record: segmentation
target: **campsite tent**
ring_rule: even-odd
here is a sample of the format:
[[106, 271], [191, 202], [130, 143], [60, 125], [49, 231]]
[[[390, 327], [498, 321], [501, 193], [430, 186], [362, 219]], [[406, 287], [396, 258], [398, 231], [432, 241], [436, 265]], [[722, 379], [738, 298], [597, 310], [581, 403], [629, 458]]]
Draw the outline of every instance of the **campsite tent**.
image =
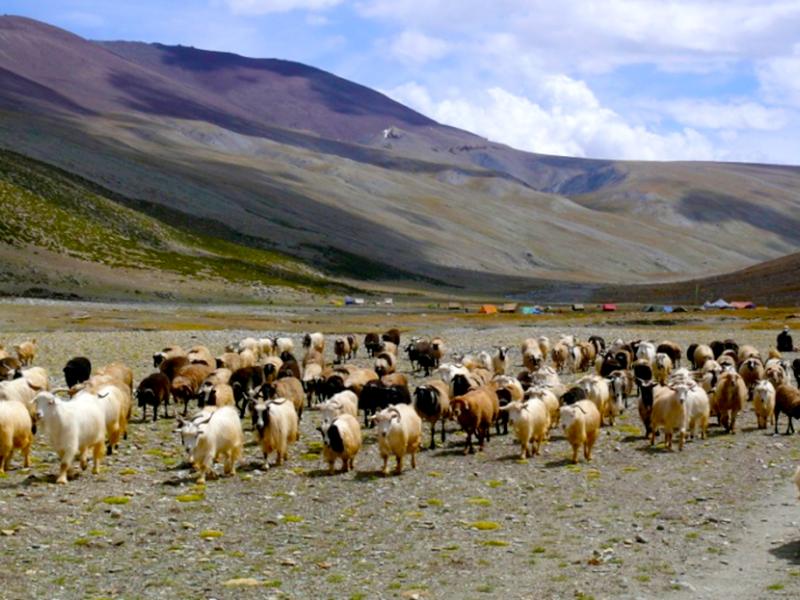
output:
[[674, 312], [674, 310], [672, 306], [668, 305], [664, 305], [662, 308], [662, 312], [666, 313], [670, 313]]
[[514, 313], [517, 311], [518, 307], [518, 303], [506, 303], [501, 306], [500, 311], [500, 312], [505, 313]]
[[486, 304], [481, 306], [478, 312], [481, 314], [497, 314], [498, 311], [496, 306], [491, 304]]
[[536, 306], [530, 307], [532, 306], [523, 306], [520, 312], [524, 315], [538, 315], [543, 313], [541, 307]]
[[715, 309], [728, 309], [732, 308], [732, 305], [725, 301], [725, 300], [721, 298], [713, 302], [706, 301], [702, 307], [704, 310]]
[[673, 312], [678, 313], [684, 313], [688, 312], [688, 309], [686, 307], [682, 306], [675, 306]]
[[730, 304], [732, 308], [737, 309], [753, 309], [757, 307], [753, 302], [749, 301], [732, 301]]
[[347, 305], [351, 305], [355, 304], [355, 300], [354, 298], [350, 296], [346, 296], [344, 299], [344, 304]]
[[585, 308], [583, 304], [572, 304], [571, 308], [572, 308], [573, 311], [581, 311], [585, 310]]
[[642, 312], [655, 312], [656, 309], [655, 306], [651, 305], [646, 305], [642, 308]]
[[612, 312], [617, 310], [617, 306], [616, 304], [608, 303], [604, 303], [606, 304], [602, 304], [602, 310], [605, 312]]
[[460, 302], [456, 302], [450, 301], [447, 306], [448, 310], [460, 310], [463, 308], [461, 303]]

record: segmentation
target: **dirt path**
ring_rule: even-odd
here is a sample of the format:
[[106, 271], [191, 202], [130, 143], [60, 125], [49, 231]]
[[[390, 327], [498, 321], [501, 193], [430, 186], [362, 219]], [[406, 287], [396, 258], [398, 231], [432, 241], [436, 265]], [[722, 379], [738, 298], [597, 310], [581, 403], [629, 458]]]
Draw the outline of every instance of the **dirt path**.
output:
[[720, 568], [707, 570], [699, 575], [688, 576], [675, 582], [683, 588], [683, 593], [675, 598], [700, 598], [734, 600], [750, 600], [758, 598], [783, 597], [797, 598], [800, 593], [800, 503], [797, 498], [797, 488], [788, 480], [785, 485], [781, 485], [761, 503], [761, 509], [750, 514], [744, 519], [741, 536], [737, 541], [734, 549], [720, 560]]

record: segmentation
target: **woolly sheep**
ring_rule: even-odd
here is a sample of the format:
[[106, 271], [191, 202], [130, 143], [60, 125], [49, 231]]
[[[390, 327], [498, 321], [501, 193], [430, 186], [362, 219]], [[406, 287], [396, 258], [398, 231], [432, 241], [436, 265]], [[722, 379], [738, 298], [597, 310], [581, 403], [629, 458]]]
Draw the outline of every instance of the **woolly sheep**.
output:
[[32, 427], [33, 425], [30, 413], [27, 406], [21, 402], [14, 400], [0, 402], [0, 474], [6, 472], [10, 467], [12, 457], [15, 450], [19, 448], [23, 457], [23, 464], [25, 468], [30, 467], [30, 450], [33, 439]]
[[430, 449], [435, 449], [435, 431], [437, 421], [441, 421], [441, 441], [443, 445], [446, 439], [445, 424], [450, 414], [450, 396], [447, 384], [439, 380], [430, 380], [417, 387], [414, 393], [413, 406], [421, 418], [431, 424], [431, 434]]
[[166, 375], [159, 371], [151, 374], [143, 379], [138, 386], [136, 394], [138, 405], [142, 410], [142, 421], [146, 421], [146, 412], [147, 406], [153, 407], [153, 423], [157, 420], [158, 407], [163, 404], [164, 410], [164, 418], [168, 418], [168, 408], [170, 393], [170, 382]]
[[496, 352], [492, 358], [492, 369], [495, 375], [504, 375], [508, 371], [510, 366], [508, 354], [509, 348], [505, 346], [496, 346]]
[[701, 344], [696, 347], [692, 356], [692, 363], [695, 369], [702, 369], [708, 361], [715, 360], [713, 350], [707, 345]]
[[774, 420], [775, 418], [774, 433], [778, 434], [778, 419], [781, 413], [787, 414], [788, 419], [788, 424], [786, 434], [794, 433], [793, 418], [800, 418], [800, 390], [789, 385], [785, 384], [776, 389]]
[[314, 350], [320, 354], [324, 353], [325, 343], [324, 333], [319, 332], [307, 333], [303, 336], [302, 347], [308, 350]]
[[262, 450], [265, 470], [269, 469], [269, 456], [272, 452], [276, 453], [276, 466], [280, 466], [288, 457], [288, 449], [290, 444], [294, 443], [299, 439], [297, 414], [291, 401], [284, 398], [277, 398], [269, 401], [260, 401], [250, 404], [250, 408], [256, 440]]
[[330, 473], [333, 474], [336, 459], [342, 459], [342, 473], [354, 468], [354, 460], [361, 448], [362, 442], [361, 428], [357, 419], [349, 414], [342, 414], [335, 418], [329, 425], [318, 427], [323, 439], [323, 458], [328, 464]]
[[650, 342], [642, 342], [638, 347], [636, 351], [636, 360], [645, 360], [652, 365], [655, 359], [656, 353], [656, 347], [654, 343]]
[[665, 385], [670, 375], [673, 368], [673, 362], [670, 356], [663, 352], [656, 353], [656, 356], [653, 365], [653, 374], [657, 382], [662, 385]]
[[499, 409], [503, 412], [507, 412], [514, 431], [521, 448], [520, 460], [537, 455], [547, 436], [550, 426], [550, 411], [543, 401], [537, 398], [532, 398], [522, 402], [517, 400]]
[[526, 393], [526, 399], [538, 399], [542, 401], [548, 409], [550, 417], [550, 429], [554, 429], [558, 426], [560, 418], [560, 404], [559, 400], [552, 390], [542, 387], [531, 387]]
[[527, 338], [523, 343], [520, 350], [521, 352], [523, 366], [530, 371], [534, 371], [540, 366], [543, 361], [543, 357], [547, 354], [543, 354], [538, 341], [533, 338]]
[[585, 391], [587, 399], [594, 403], [601, 415], [601, 426], [606, 418], [612, 426], [614, 423], [614, 419], [618, 412], [617, 407], [611, 401], [611, 396], [607, 379], [593, 375], [586, 375], [575, 383]]
[[180, 346], [169, 346], [164, 348], [160, 351], [153, 354], [153, 365], [155, 368], [159, 368], [163, 362], [173, 358], [186, 357], [186, 354]]
[[32, 364], [37, 352], [37, 343], [36, 339], [31, 339], [33, 340], [26, 341], [14, 346], [14, 349], [20, 362], [23, 367], [29, 366]]
[[294, 344], [291, 338], [287, 337], [276, 337], [273, 342], [276, 354], [280, 356], [284, 353], [294, 353]]
[[373, 418], [377, 429], [379, 452], [383, 460], [382, 473], [388, 475], [388, 461], [390, 456], [394, 456], [396, 460], [395, 474], [402, 474], [403, 460], [406, 454], [411, 454], [411, 467], [416, 469], [416, 454], [419, 450], [421, 443], [421, 419], [412, 406], [404, 404], [390, 406], [376, 414]]
[[712, 413], [714, 409], [719, 416], [720, 423], [728, 433], [735, 433], [735, 424], [738, 413], [743, 409], [746, 404], [748, 396], [747, 388], [742, 378], [738, 373], [731, 371], [727, 371], [720, 374], [712, 402]]
[[671, 452], [674, 432], [676, 429], [679, 434], [679, 450], [683, 450], [685, 441], [687, 416], [685, 406], [675, 389], [664, 386], [656, 390], [651, 416], [651, 422], [650, 445], [654, 447], [656, 434], [662, 427], [665, 435], [665, 445]]
[[76, 456], [80, 459], [81, 468], [86, 469], [88, 462], [88, 452], [92, 451], [93, 461], [92, 473], [99, 474], [101, 461], [105, 448], [105, 420], [102, 408], [96, 400], [87, 394], [69, 401], [63, 401], [49, 392], [39, 392], [34, 399], [37, 420], [41, 423], [48, 436], [49, 443], [59, 456], [60, 462], [60, 471], [55, 483], [63, 484], [67, 483], [69, 469]]
[[320, 406], [321, 423], [329, 425], [337, 417], [342, 414], [349, 414], [354, 417], [357, 417], [358, 405], [358, 399], [355, 393], [349, 390], [345, 390], [334, 395]]
[[753, 389], [754, 408], [757, 418], [758, 429], [765, 429], [770, 419], [772, 420], [774, 426], [775, 416], [775, 411], [776, 389], [770, 381], [763, 380], [756, 383]]
[[592, 450], [599, 434], [600, 423], [601, 419], [600, 413], [594, 403], [589, 400], [581, 400], [572, 405], [564, 406], [560, 409], [560, 421], [565, 436], [572, 448], [572, 463], [578, 463], [578, 451], [583, 447], [585, 461], [591, 461]]
[[304, 406], [305, 394], [301, 381], [294, 377], [283, 377], [272, 383], [265, 383], [262, 387], [261, 394], [270, 398], [286, 398], [291, 402], [297, 413], [299, 419], [301, 420]]
[[467, 435], [463, 454], [474, 453], [472, 441], [473, 434], [478, 438], [479, 450], [483, 450], [484, 442], [490, 440], [490, 425], [496, 421], [499, 414], [499, 402], [493, 386], [483, 386], [451, 399], [451, 408], [452, 414]]
[[224, 474], [229, 475], [234, 475], [236, 471], [236, 464], [241, 457], [243, 445], [243, 433], [240, 419], [235, 408], [230, 406], [224, 406], [213, 411], [203, 413], [197, 418], [190, 421], [178, 416], [181, 440], [190, 457], [192, 464], [199, 472], [197, 483], [201, 484], [205, 483], [207, 475], [214, 476], [213, 464], [222, 458], [224, 462]]
[[674, 386], [678, 399], [684, 404], [686, 419], [685, 428], [689, 437], [694, 439], [695, 434], [695, 430], [699, 428], [701, 439], [706, 439], [707, 435], [707, 431], [710, 414], [710, 405], [709, 398], [704, 389], [694, 382], [689, 383], [680, 383]]
[[65, 378], [66, 386], [70, 388], [87, 380], [91, 377], [92, 371], [91, 361], [85, 357], [80, 356], [71, 358], [66, 364], [62, 370]]

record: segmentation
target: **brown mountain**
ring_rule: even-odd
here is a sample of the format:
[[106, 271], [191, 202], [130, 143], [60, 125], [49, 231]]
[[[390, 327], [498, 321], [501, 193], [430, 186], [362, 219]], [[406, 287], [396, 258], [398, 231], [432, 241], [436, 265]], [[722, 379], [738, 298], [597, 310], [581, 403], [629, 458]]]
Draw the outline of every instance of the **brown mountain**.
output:
[[436, 122], [368, 88], [306, 65], [273, 59], [251, 59], [232, 54], [133, 42], [92, 42], [45, 24], [19, 17], [0, 17], [0, 145], [89, 179], [157, 218], [183, 213], [219, 226], [216, 236], [239, 237], [297, 257], [328, 272], [359, 279], [416, 280], [413, 286], [450, 284], [468, 290], [491, 292], [546, 290], [550, 296], [577, 292], [585, 284], [673, 281], [734, 270], [800, 250], [800, 229], [796, 220], [800, 169], [776, 166], [705, 163], [645, 163], [585, 160], [525, 153]]

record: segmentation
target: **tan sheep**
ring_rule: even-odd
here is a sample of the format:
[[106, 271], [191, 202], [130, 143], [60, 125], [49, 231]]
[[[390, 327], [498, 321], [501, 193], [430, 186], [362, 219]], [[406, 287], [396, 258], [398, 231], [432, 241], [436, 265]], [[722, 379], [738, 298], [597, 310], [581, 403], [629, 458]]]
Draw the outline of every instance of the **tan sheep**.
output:
[[25, 341], [13, 347], [17, 355], [19, 361], [23, 367], [28, 366], [32, 364], [37, 352], [37, 343], [36, 339], [31, 339], [33, 340]]
[[507, 412], [514, 431], [521, 448], [520, 459], [524, 459], [538, 454], [547, 437], [550, 427], [550, 411], [543, 401], [538, 398], [533, 398], [524, 402], [514, 401], [499, 409], [503, 412]]
[[654, 401], [651, 416], [650, 446], [655, 446], [655, 436], [661, 427], [664, 431], [666, 448], [671, 451], [674, 433], [677, 429], [679, 436], [679, 450], [682, 450], [685, 442], [686, 428], [686, 410], [675, 389], [665, 386], [657, 389], [654, 395]]
[[361, 448], [362, 442], [361, 428], [356, 418], [348, 414], [342, 414], [326, 427], [324, 425], [318, 428], [323, 437], [323, 458], [328, 464], [330, 473], [334, 473], [335, 461], [340, 458], [342, 462], [342, 473], [354, 468], [354, 460]]
[[19, 449], [23, 456], [23, 467], [30, 467], [30, 450], [33, 440], [31, 415], [26, 405], [16, 400], [0, 401], [0, 473], [5, 473], [10, 467], [12, 457], [15, 450]]
[[580, 400], [574, 404], [561, 407], [560, 412], [560, 420], [563, 431], [572, 448], [572, 463], [578, 463], [578, 451], [583, 447], [585, 461], [591, 461], [592, 450], [599, 434], [601, 419], [600, 413], [595, 404], [589, 400]]
[[405, 404], [391, 405], [373, 416], [377, 431], [379, 451], [383, 462], [382, 473], [388, 475], [388, 460], [392, 455], [396, 460], [395, 474], [401, 474], [405, 455], [410, 454], [412, 468], [416, 468], [416, 455], [421, 445], [421, 419], [412, 406]]

